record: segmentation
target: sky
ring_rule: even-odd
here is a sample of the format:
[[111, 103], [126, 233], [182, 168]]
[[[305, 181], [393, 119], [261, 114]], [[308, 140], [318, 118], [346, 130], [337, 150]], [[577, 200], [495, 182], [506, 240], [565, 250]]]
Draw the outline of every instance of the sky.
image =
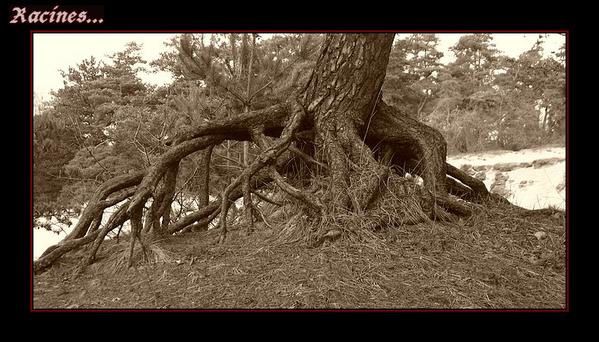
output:
[[[164, 43], [177, 34], [149, 33], [132, 34], [128, 33], [35, 33], [34, 38], [34, 92], [36, 96], [44, 100], [50, 99], [50, 90], [56, 90], [64, 86], [59, 70], [68, 70], [69, 66], [74, 66], [93, 55], [98, 60], [106, 60], [109, 55], [122, 50], [128, 42], [134, 41], [142, 45], [142, 58], [149, 62], [158, 58], [160, 53], [165, 49]], [[511, 57], [516, 57], [533, 46], [539, 34], [505, 33], [499, 34], [493, 34], [493, 40], [497, 49]], [[437, 34], [440, 39], [438, 50], [445, 54], [441, 62], [446, 63], [453, 60], [453, 55], [449, 48], [457, 43], [462, 34], [448, 33]], [[558, 34], [549, 34], [545, 39], [545, 53], [548, 54], [552, 51], [556, 51], [565, 43], [565, 36]], [[164, 84], [170, 81], [170, 74], [163, 72], [150, 72], [139, 75], [143, 81], [153, 84]], [[396, 39], [405, 38], [409, 33], [397, 34]], [[270, 34], [264, 34], [262, 38], [267, 39]]]

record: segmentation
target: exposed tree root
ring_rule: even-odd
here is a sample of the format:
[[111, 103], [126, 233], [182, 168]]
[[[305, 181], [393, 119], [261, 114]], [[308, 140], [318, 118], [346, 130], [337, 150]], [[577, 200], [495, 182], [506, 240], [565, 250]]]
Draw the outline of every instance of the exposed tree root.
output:
[[[202, 208], [209, 205], [210, 189], [210, 171], [211, 159], [214, 146], [210, 146], [205, 150], [200, 152], [201, 156], [200, 174], [199, 191], [198, 206]], [[201, 231], [208, 229], [208, 223], [204, 225], [200, 226], [195, 229]], [[167, 231], [166, 227], [162, 230]]]
[[214, 145], [221, 143], [225, 137], [216, 135], [196, 138], [176, 144], [163, 154], [157, 162], [149, 168], [138, 187], [136, 193], [133, 197], [128, 210], [131, 212], [137, 208], [142, 206], [151, 195], [158, 182], [166, 172], [168, 168], [190, 154]]
[[458, 180], [471, 189], [471, 192], [468, 196], [469, 199], [474, 200], [481, 200], [485, 197], [489, 196], [489, 192], [483, 182], [477, 179], [472, 177], [465, 172], [447, 163], [447, 175], [451, 176]]
[[[114, 178], [101, 186], [96, 192], [84, 210], [79, 219], [72, 232], [65, 237], [62, 241], [55, 245], [51, 246], [45, 250], [40, 257], [40, 259], [44, 257], [70, 240], [76, 240], [85, 236], [85, 234], [93, 233], [99, 226], [104, 210], [105, 209], [122, 201], [133, 194], [136, 189], [130, 189], [108, 200], [104, 199], [115, 192], [135, 185], [139, 183], [146, 171], [138, 172], [137, 173]], [[97, 227], [94, 229], [89, 229], [92, 224]]]
[[[250, 178], [263, 168], [268, 167], [271, 176], [279, 186], [284, 183], [273, 165], [281, 154], [286, 151], [293, 137], [293, 134], [301, 124], [305, 114], [304, 110], [299, 104], [295, 103], [293, 110], [293, 114], [283, 131], [280, 137], [273, 146], [267, 146], [263, 132], [263, 126], [254, 127], [251, 131], [252, 138], [262, 149], [260, 155], [247, 167], [242, 172], [236, 179], [228, 185], [224, 191], [221, 208], [221, 217], [219, 222], [221, 231], [220, 240], [221, 244], [225, 240], [227, 232], [227, 224], [226, 220], [230, 204], [228, 198], [232, 190], [245, 182], [244, 191], [249, 198], [251, 192], [250, 183]], [[246, 210], [251, 211], [252, 203], [246, 203]], [[250, 211], [249, 215], [252, 215]]]
[[[439, 132], [401, 113], [381, 100], [381, 90], [393, 38], [390, 34], [349, 35], [328, 35], [315, 68], [307, 83], [296, 92], [290, 101], [266, 108], [207, 122], [179, 133], [168, 141], [169, 148], [149, 169], [114, 178], [100, 186], [85, 209], [73, 232], [61, 243], [48, 249], [33, 265], [36, 272], [46, 269], [63, 254], [93, 241], [92, 247], [82, 263], [82, 268], [92, 262], [108, 232], [130, 220], [131, 229], [128, 261], [132, 266], [135, 243], [140, 240], [143, 252], [147, 249], [142, 235], [163, 234], [168, 235], [190, 230], [205, 230], [210, 222], [219, 218], [220, 243], [227, 237], [227, 217], [232, 203], [244, 195], [245, 220], [250, 232], [255, 218], [268, 224], [266, 217], [253, 202], [253, 197], [278, 206], [285, 205], [267, 219], [274, 222], [286, 215], [290, 205], [272, 199], [255, 191], [272, 182], [278, 191], [300, 204], [293, 206], [294, 214], [273, 237], [273, 244], [304, 240], [311, 247], [343, 237], [360, 238], [380, 229], [435, 220], [449, 220], [474, 213], [487, 200], [507, 201], [489, 193], [483, 182], [446, 163], [446, 142]], [[198, 152], [208, 155], [207, 166], [212, 147], [225, 140], [252, 141], [261, 149], [260, 153], [224, 190], [217, 200], [209, 203], [205, 195], [200, 209], [171, 223], [170, 213], [180, 161], [186, 156]], [[114, 213], [103, 227], [100, 223], [104, 209], [127, 199], [130, 199]], [[404, 177], [406, 171], [421, 176], [424, 182], [422, 186]], [[144, 216], [144, 209], [151, 198], [152, 203]], [[206, 166], [204, 182], [209, 182]]]
[[278, 105], [272, 106], [264, 109], [242, 113], [221, 119], [215, 120], [209, 122], [184, 131], [169, 139], [165, 144], [170, 145], [179, 141], [188, 141], [197, 138], [212, 135], [217, 135], [233, 137], [237, 140], [250, 140], [250, 129], [261, 126], [266, 134], [277, 136], [287, 121], [292, 112], [291, 103], [283, 103]]
[[[335, 184], [335, 174], [341, 175], [343, 188], [336, 192], [329, 189], [329, 195], [346, 197], [348, 209], [353, 208], [355, 213], [378, 218], [363, 226], [373, 229], [384, 224], [403, 224], [421, 222], [423, 216], [399, 218], [396, 214], [394, 219], [379, 214], [373, 215], [372, 211], [380, 200], [393, 197], [393, 193], [382, 189], [390, 174], [390, 169], [376, 160], [374, 153], [369, 145], [375, 136], [380, 137], [387, 135], [383, 140], [394, 154], [390, 159], [391, 164], [406, 162], [396, 154], [406, 151], [406, 144], [419, 145], [420, 152], [427, 149], [425, 138], [401, 138], [395, 133], [388, 135], [389, 130], [398, 129], [403, 121], [395, 117], [388, 120], [385, 129], [381, 128], [382, 120], [373, 118], [367, 140], [361, 140], [356, 129], [351, 125], [344, 126], [345, 134], [336, 136], [337, 141], [327, 147], [330, 154], [332, 149], [348, 157], [339, 160], [337, 166], [325, 157], [323, 162], [295, 148], [290, 149], [291, 142], [309, 137], [309, 131], [294, 134], [305, 123], [303, 111], [297, 109], [282, 132], [280, 137], [271, 143], [262, 130], [262, 126], [249, 128], [249, 137], [240, 129], [235, 133], [251, 139], [262, 149], [262, 153], [225, 189], [219, 201], [212, 202], [199, 210], [169, 225], [168, 211], [171, 203], [178, 163], [185, 156], [223, 141], [224, 136], [193, 136], [192, 140], [176, 143], [150, 169], [118, 178], [100, 188], [82, 216], [78, 229], [88, 228], [101, 214], [103, 209], [131, 197], [126, 208], [119, 209], [101, 230], [91, 229], [84, 239], [79, 239], [57, 250], [50, 249], [45, 253], [54, 253], [37, 261], [36, 269], [43, 269], [63, 254], [79, 246], [95, 241], [85, 264], [92, 262], [102, 241], [108, 232], [130, 219], [132, 228], [129, 253], [129, 261], [136, 241], [141, 239], [141, 232], [160, 231], [166, 234], [172, 234], [190, 227], [202, 228], [220, 215], [221, 241], [226, 238], [226, 216], [231, 202], [273, 180], [278, 188], [316, 212], [321, 219], [330, 214], [318, 196], [296, 188], [283, 177], [274, 165], [282, 154], [289, 150], [305, 162], [320, 167]], [[421, 165], [414, 168], [416, 174], [421, 174], [425, 181], [425, 188], [430, 190], [427, 195], [418, 194], [419, 201], [433, 202], [432, 217], [440, 217], [439, 210], [445, 210], [456, 215], [470, 215], [472, 207], [459, 202], [440, 192], [444, 187], [436, 185], [438, 171], [431, 173]], [[449, 189], [461, 189], [462, 195], [485, 191], [484, 184], [449, 165], [443, 167], [447, 174], [457, 178], [463, 185], [456, 181], [450, 182]], [[144, 227], [141, 216], [143, 205], [151, 196], [153, 200]], [[218, 129], [203, 128], [194, 132], [202, 131], [210, 133], [226, 131], [226, 126], [221, 122]], [[320, 241], [330, 230], [326, 230], [311, 234], [312, 241]], [[136, 184], [140, 184], [106, 201], [107, 195]], [[431, 151], [427, 156], [429, 167], [437, 165], [435, 161], [439, 158]], [[404, 201], [398, 201], [404, 208], [410, 206]], [[415, 212], [427, 210], [425, 204]], [[412, 151], [409, 157], [422, 155]], [[162, 227], [156, 225], [162, 216]], [[410, 135], [419, 131], [412, 128]], [[265, 122], [254, 117], [255, 122]], [[387, 115], [398, 113], [389, 111]], [[333, 201], [339, 205], [342, 201]], [[246, 207], [253, 205], [246, 202]]]
[[168, 225], [170, 221], [171, 204], [175, 193], [176, 185], [176, 180], [179, 167], [179, 163], [174, 163], [166, 172], [162, 181], [153, 194], [153, 201], [149, 209], [146, 214], [146, 219], [144, 223], [143, 230], [144, 233], [151, 234], [160, 235], [168, 229]]
[[274, 205], [277, 206], [282, 206], [283, 204], [276, 201], [262, 194], [255, 190], [252, 190], [252, 193], [256, 195], [261, 200]]
[[446, 162], [446, 142], [440, 132], [413, 119], [381, 101], [377, 105], [376, 109], [371, 119], [371, 123], [364, 133], [366, 140], [371, 148], [378, 146], [385, 146], [391, 164], [406, 167], [414, 174], [419, 175], [424, 181], [424, 186], [431, 192], [442, 195], [447, 194], [446, 177], [447, 173]]
[[141, 237], [142, 223], [142, 206], [134, 206], [132, 210], [130, 205], [128, 212], [130, 216], [131, 227], [130, 242], [128, 262], [128, 266], [131, 267], [133, 262], [133, 254], [136, 240], [139, 240], [143, 251], [145, 255], [146, 249], [144, 245]]
[[47, 251], [43, 257], [41, 257], [33, 263], [33, 270], [36, 275], [42, 272], [52, 265], [59, 258], [66, 253], [79, 247], [94, 241], [101, 231], [97, 230], [83, 237], [75, 239], [69, 239], [68, 241], [64, 241], [60, 244], [53, 247], [51, 251]]
[[[222, 198], [219, 198], [208, 205], [192, 213], [187, 215], [170, 225], [167, 234], [173, 234], [183, 230], [188, 227], [194, 224], [199, 224], [208, 218], [213, 217], [208, 222], [212, 221], [220, 212], [222, 205]], [[270, 177], [264, 173], [258, 173], [254, 178], [253, 176], [251, 187], [254, 189], [259, 189], [272, 181]], [[228, 195], [228, 202], [234, 202], [243, 195], [243, 191], [239, 188], [234, 188]]]
[[103, 201], [110, 195], [120, 190], [139, 184], [147, 172], [144, 170], [135, 173], [116, 177], [102, 184], [95, 192], [80, 217], [78, 222], [71, 233], [66, 236], [64, 240], [77, 239], [83, 237], [94, 219], [98, 216], [103, 209], [112, 205], [114, 205]]

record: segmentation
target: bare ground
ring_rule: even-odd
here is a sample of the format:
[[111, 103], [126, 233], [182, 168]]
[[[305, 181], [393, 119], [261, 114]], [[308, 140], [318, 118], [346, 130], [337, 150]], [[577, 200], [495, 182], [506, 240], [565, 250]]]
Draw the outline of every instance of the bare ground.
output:
[[[151, 244], [150, 262], [141, 262], [141, 249], [136, 254], [139, 259], [135, 267], [127, 269], [125, 259], [127, 241], [107, 241], [99, 254], [99, 260], [82, 274], [75, 275], [76, 255], [65, 257], [49, 271], [34, 278], [34, 309], [99, 309], [103, 308], [218, 309], [230, 308], [243, 309], [336, 309], [340, 308], [399, 309], [421, 308], [534, 309], [564, 309], [566, 302], [566, 237], [564, 212], [548, 211], [532, 214], [497, 208], [487, 210], [467, 220], [451, 223], [431, 223], [387, 229], [359, 242], [342, 239], [312, 249], [300, 243], [272, 244], [272, 230], [261, 230], [249, 236], [234, 230], [225, 244], [216, 244], [218, 232], [212, 231], [175, 236]], [[547, 235], [539, 240], [535, 234], [543, 231]]]

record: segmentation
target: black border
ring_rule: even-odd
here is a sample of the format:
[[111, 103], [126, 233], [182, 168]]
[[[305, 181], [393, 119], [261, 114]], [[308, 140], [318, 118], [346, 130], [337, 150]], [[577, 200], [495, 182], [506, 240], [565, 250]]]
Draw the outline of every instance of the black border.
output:
[[[101, 312], [114, 313], [121, 310], [94, 310], [91, 315], [83, 310], [53, 310], [46, 312], [39, 310], [31, 311], [31, 260], [29, 243], [31, 239], [31, 170], [30, 165], [31, 149], [32, 71], [31, 32], [54, 31], [133, 31], [137, 32], [158, 31], [233, 31], [320, 32], [331, 31], [374, 32], [378, 30], [402, 32], [424, 31], [445, 32], [493, 32], [568, 31], [568, 99], [569, 109], [567, 117], [567, 185], [569, 272], [568, 283], [568, 309], [561, 310], [425, 310], [426, 316], [457, 313], [457, 317], [485, 316], [489, 318], [505, 317], [514, 314], [537, 315], [560, 319], [568, 319], [576, 316], [576, 291], [572, 290], [576, 283], [574, 245], [576, 235], [574, 231], [576, 202], [571, 192], [575, 185], [573, 154], [576, 150], [575, 135], [575, 120], [572, 114], [575, 110], [576, 30], [575, 20], [563, 14], [543, 15], [537, 11], [537, 16], [522, 14], [517, 17], [471, 15], [464, 17], [453, 15], [443, 9], [438, 10], [443, 16], [436, 17], [427, 13], [425, 18], [412, 15], [414, 11], [407, 6], [402, 6], [394, 16], [385, 18], [351, 15], [342, 17], [325, 15], [308, 17], [286, 17], [280, 14], [267, 16], [263, 12], [256, 15], [205, 15], [211, 11], [208, 7], [201, 10], [185, 10], [187, 4], [177, 5], [141, 5], [104, 4], [104, 23], [100, 25], [76, 24], [71, 25], [9, 24], [10, 5], [7, 12], [8, 40], [7, 45], [10, 53], [6, 64], [12, 73], [7, 83], [12, 110], [4, 112], [10, 121], [6, 126], [16, 137], [5, 145], [11, 154], [10, 159], [18, 167], [10, 167], [12, 183], [17, 186], [16, 199], [20, 219], [16, 225], [7, 227], [11, 234], [11, 247], [17, 247], [18, 262], [16, 266], [16, 279], [22, 281], [15, 283], [12, 293], [22, 301], [16, 305], [18, 315], [39, 318], [58, 314], [58, 316], [78, 314], [96, 316]], [[223, 310], [215, 316], [237, 316], [241, 313], [255, 313], [264, 317], [282, 313], [292, 319], [319, 311], [302, 312], [250, 310]], [[396, 317], [408, 312], [423, 316], [414, 310], [388, 310], [373, 312], [368, 309], [370, 316]], [[143, 310], [124, 310], [129, 313], [143, 313], [145, 317], [151, 315]], [[346, 317], [360, 311], [345, 311], [335, 312]], [[173, 310], [159, 310], [151, 312], [170, 313], [181, 313]], [[216, 13], [224, 13], [222, 7]], [[215, 314], [214, 310], [203, 313]], [[26, 3], [44, 3], [29, 1]]]

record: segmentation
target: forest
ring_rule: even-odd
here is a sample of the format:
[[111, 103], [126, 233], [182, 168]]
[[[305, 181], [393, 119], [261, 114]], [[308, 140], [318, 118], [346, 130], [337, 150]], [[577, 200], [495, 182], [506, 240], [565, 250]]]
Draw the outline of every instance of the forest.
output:
[[[551, 210], [524, 210], [492, 192], [479, 180], [446, 161], [448, 154], [497, 150], [518, 150], [551, 144], [564, 145], [566, 130], [566, 46], [548, 56], [543, 49], [543, 35], [518, 58], [508, 57], [495, 48], [492, 34], [464, 34], [451, 49], [456, 59], [443, 64], [438, 35], [418, 33], [399, 39], [393, 34], [281, 34], [266, 38], [256, 33], [181, 34], [166, 44], [159, 60], [142, 60], [140, 45], [133, 41], [106, 61], [89, 58], [63, 72], [64, 86], [53, 93], [53, 98], [35, 108], [33, 135], [34, 219], [53, 216], [67, 224], [74, 215], [79, 220], [62, 242], [47, 249], [33, 265], [37, 276], [72, 258], [72, 271], [79, 275], [116, 250], [125, 269], [155, 260], [174, 260], [157, 241], [182, 241], [189, 249], [201, 235], [215, 249], [241, 245], [288, 246], [302, 250], [346, 248], [352, 252], [369, 245], [378, 255], [390, 247], [380, 240], [397, 240], [404, 226], [415, 239], [423, 228], [440, 224], [445, 234], [461, 235], [455, 224], [473, 228], [514, 219], [544, 223], [562, 237], [564, 213]], [[563, 275], [556, 276], [555, 289], [545, 291], [543, 299], [520, 297], [502, 305], [562, 305]], [[558, 275], [563, 271], [563, 240], [545, 248], [543, 258]], [[174, 75], [173, 83], [157, 87], [141, 81], [140, 70], [168, 71]], [[228, 304], [247, 307], [284, 305], [259, 301]], [[425, 242], [446, 250], [436, 234]], [[299, 306], [326, 306], [332, 302], [313, 301]], [[442, 302], [432, 305], [453, 306], [455, 301]], [[363, 301], [350, 301], [343, 305], [351, 307]], [[37, 228], [53, 229], [49, 222]], [[424, 305], [395, 301], [397, 305]], [[497, 243], [506, 238], [493, 235]], [[155, 298], [145, 305], [158, 305]], [[483, 305], [473, 300], [467, 305]]]

